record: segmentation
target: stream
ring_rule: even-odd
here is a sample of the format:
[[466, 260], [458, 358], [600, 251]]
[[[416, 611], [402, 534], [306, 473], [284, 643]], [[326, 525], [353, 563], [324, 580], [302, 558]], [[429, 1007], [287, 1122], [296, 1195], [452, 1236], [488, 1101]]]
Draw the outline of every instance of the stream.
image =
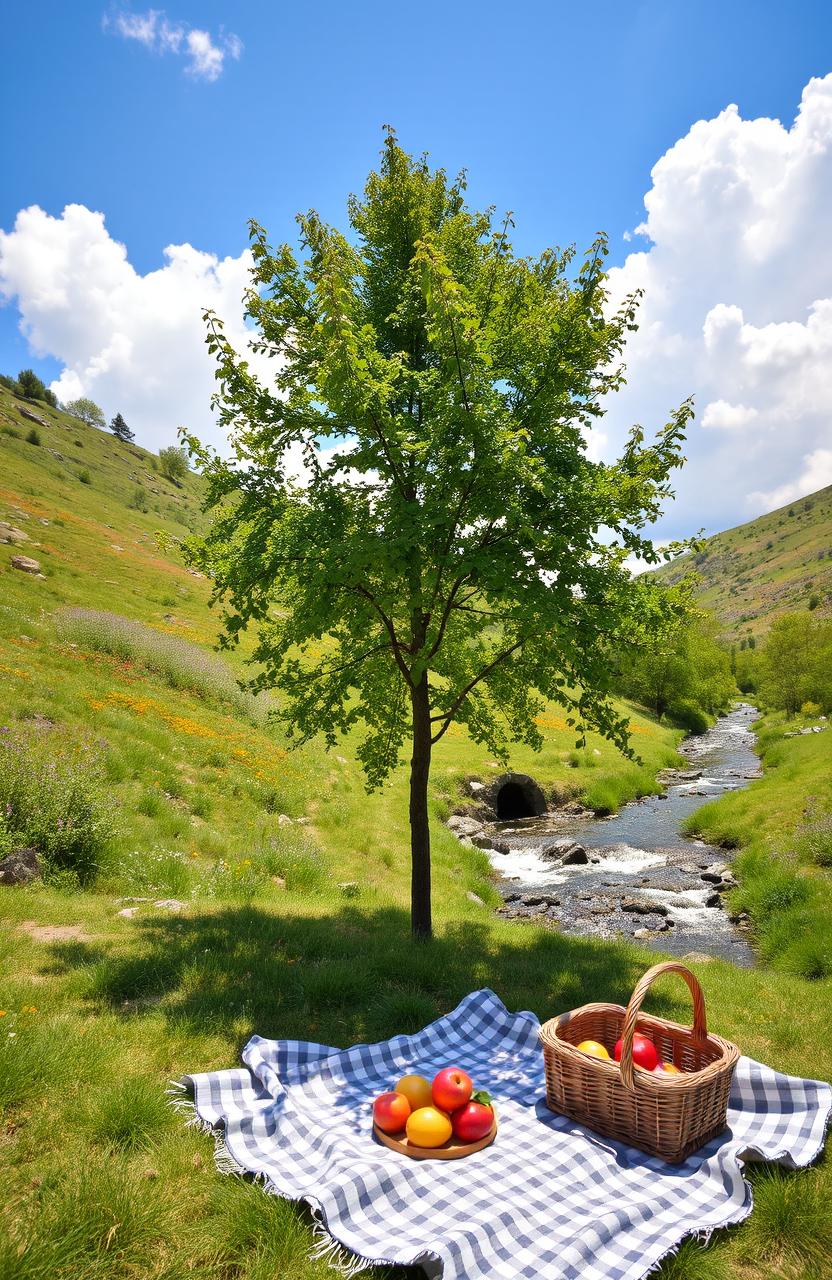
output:
[[726, 851], [680, 834], [680, 824], [689, 814], [724, 792], [742, 788], [761, 773], [752, 729], [757, 709], [741, 703], [704, 734], [688, 737], [679, 748], [688, 765], [663, 773], [665, 793], [629, 803], [606, 819], [583, 813], [570, 816], [558, 811], [540, 817], [488, 823], [483, 831], [495, 845], [485, 850], [501, 878], [498, 886], [505, 902], [499, 913], [509, 917], [548, 917], [563, 933], [609, 939], [623, 934], [657, 950], [680, 955], [697, 952], [720, 957], [747, 968], [755, 962], [747, 937], [748, 920], [731, 921], [721, 897], [734, 883]]

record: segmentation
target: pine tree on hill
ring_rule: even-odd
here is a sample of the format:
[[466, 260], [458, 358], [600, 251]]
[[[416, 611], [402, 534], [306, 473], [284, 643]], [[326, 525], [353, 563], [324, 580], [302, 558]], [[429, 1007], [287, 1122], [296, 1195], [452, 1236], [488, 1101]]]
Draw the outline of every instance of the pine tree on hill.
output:
[[134, 440], [134, 434], [128, 426], [120, 413], [117, 413], [109, 425], [114, 434], [121, 440], [126, 443]]

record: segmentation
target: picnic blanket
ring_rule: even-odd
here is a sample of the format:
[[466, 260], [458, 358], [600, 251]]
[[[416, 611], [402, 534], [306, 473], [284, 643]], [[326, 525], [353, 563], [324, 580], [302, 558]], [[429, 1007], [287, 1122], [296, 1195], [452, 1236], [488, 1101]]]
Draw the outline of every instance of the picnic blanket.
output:
[[[744, 1159], [767, 1159], [791, 1168], [807, 1165], [822, 1149], [832, 1098], [829, 1084], [782, 1075], [746, 1057], [740, 1058], [734, 1079], [726, 1132], [680, 1165], [671, 1165], [598, 1135], [546, 1108], [538, 1019], [532, 1012], [511, 1013], [491, 990], [470, 993], [455, 1010], [417, 1033], [344, 1050], [314, 1043], [251, 1038], [242, 1054], [243, 1068], [187, 1076], [177, 1106], [194, 1108], [192, 1121], [216, 1131], [218, 1166], [225, 1171], [259, 1175], [267, 1192], [311, 1204], [319, 1223], [319, 1252], [351, 1275], [372, 1263], [421, 1264], [429, 1276], [456, 1280], [640, 1280], [690, 1232], [706, 1237], [716, 1228], [742, 1221], [752, 1210], [752, 1193], [741, 1172]], [[493, 1096], [500, 1127], [493, 1146], [458, 1161], [412, 1160], [377, 1143], [371, 1132], [371, 1100], [411, 1070], [431, 1076], [446, 1065], [460, 1065]]]

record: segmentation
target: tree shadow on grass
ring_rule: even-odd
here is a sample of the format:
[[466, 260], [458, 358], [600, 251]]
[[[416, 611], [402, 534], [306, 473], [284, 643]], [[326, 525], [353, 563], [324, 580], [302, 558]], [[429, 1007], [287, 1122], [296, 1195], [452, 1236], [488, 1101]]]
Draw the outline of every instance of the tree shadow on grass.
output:
[[[56, 963], [67, 969], [91, 966], [86, 998], [120, 1013], [152, 1005], [181, 1030], [238, 1033], [242, 1025], [266, 1037], [310, 1039], [339, 1046], [416, 1030], [456, 1005], [470, 990], [492, 987], [511, 1010], [532, 1009], [542, 1020], [588, 1001], [607, 1000], [625, 1004], [643, 967], [629, 947], [565, 937], [518, 924], [510, 941], [487, 926], [467, 922], [443, 925], [429, 943], [413, 943], [406, 911], [393, 907], [369, 911], [346, 905], [323, 918], [272, 912], [251, 904], [183, 916], [149, 916], [136, 921], [133, 947], [104, 958], [80, 945], [54, 948]], [[658, 996], [653, 1007], [666, 1003]]]

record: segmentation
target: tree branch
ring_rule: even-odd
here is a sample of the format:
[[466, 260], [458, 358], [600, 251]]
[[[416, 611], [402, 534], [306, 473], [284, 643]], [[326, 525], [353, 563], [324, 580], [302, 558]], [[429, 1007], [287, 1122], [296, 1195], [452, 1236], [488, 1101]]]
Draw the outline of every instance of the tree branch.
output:
[[396, 662], [408, 687], [413, 688], [413, 682], [410, 671], [402, 657], [403, 646], [399, 640], [392, 621], [378, 603], [372, 593], [362, 586], [355, 586], [355, 591], [367, 600], [379, 615], [389, 635], [392, 649]]
[[432, 737], [432, 743], [437, 743], [447, 730], [455, 715], [473, 689], [494, 670], [497, 666], [514, 652], [525, 644], [529, 637], [524, 636], [498, 655], [475, 677], [461, 690], [447, 711], [431, 717], [431, 723], [438, 722], [444, 722], [443, 728]]

